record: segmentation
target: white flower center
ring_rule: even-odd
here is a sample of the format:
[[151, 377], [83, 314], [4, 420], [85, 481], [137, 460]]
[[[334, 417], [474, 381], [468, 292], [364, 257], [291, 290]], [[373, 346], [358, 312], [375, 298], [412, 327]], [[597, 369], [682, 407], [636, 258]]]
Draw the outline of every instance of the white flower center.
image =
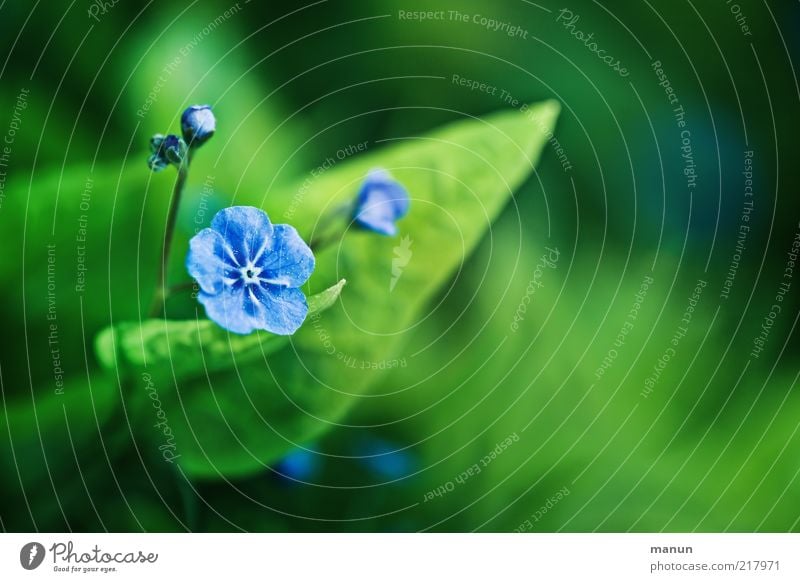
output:
[[256, 284], [260, 283], [260, 279], [259, 275], [261, 274], [262, 270], [261, 268], [249, 263], [246, 266], [241, 268], [240, 271], [245, 284]]

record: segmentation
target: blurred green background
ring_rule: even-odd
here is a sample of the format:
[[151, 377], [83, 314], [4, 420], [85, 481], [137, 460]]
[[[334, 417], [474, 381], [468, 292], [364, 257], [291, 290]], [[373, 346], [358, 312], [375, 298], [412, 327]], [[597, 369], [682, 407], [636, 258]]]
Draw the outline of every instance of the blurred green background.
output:
[[[800, 221], [797, 129], [800, 93], [792, 61], [798, 54], [799, 3], [740, 1], [737, 15], [726, 2], [534, 3], [523, 0], [498, 2], [327, 1], [289, 6], [240, 1], [133, 3], [4, 3], [1, 8], [0, 132], [7, 137], [0, 200], [3, 344], [0, 371], [4, 415], [0, 419], [0, 523], [5, 531], [239, 531], [797, 531], [800, 527], [800, 400], [797, 393], [798, 278], [784, 277]], [[149, 174], [144, 164], [150, 134], [177, 130], [180, 112], [193, 102], [213, 104], [219, 132], [198, 155], [181, 215], [175, 249], [184, 248], [197, 223], [232, 202], [262, 205], [277, 222], [313, 223], [302, 203], [289, 221], [292, 193], [337, 151], [365, 142], [370, 152], [453, 121], [513, 109], [505, 94], [523, 104], [555, 98], [562, 106], [553, 141], [544, 147], [540, 164], [456, 273], [434, 296], [417, 324], [399, 340], [399, 369], [358, 371], [368, 385], [343, 415], [282, 459], [265, 459], [263, 471], [228, 478], [188, 479], [162, 458], [148, 423], [153, 413], [136, 408], [116, 378], [99, 370], [92, 338], [110, 323], [141, 318], [150, 301], [173, 173]], [[56, 394], [48, 304], [48, 244], [57, 244], [59, 357], [64, 371], [65, 394]], [[73, 293], [81, 196], [90, 198], [86, 294]], [[560, 250], [556, 266], [546, 268], [516, 331], [510, 326], [546, 247]], [[685, 128], [678, 123], [653, 62], [658, 60], [685, 115]], [[622, 63], [630, 74], [622, 77], [591, 51], [591, 42]], [[400, 15], [419, 10], [443, 11], [443, 17], [421, 22]], [[177, 301], [170, 307], [175, 318], [194, 315], [194, 303]], [[170, 264], [171, 279], [184, 278], [181, 250]], [[487, 84], [484, 91], [455, 83], [453, 75]], [[726, 299], [722, 293], [734, 259], [736, 273]], [[480, 23], [483, 16], [508, 25], [495, 31]], [[481, 462], [510, 436], [511, 443], [485, 465]], [[706, 283], [695, 306], [689, 302], [699, 279]], [[412, 256], [436, 268], [437, 255]], [[751, 354], [765, 325], [763, 352]], [[456, 479], [477, 464], [481, 472]], [[385, 341], [364, 333], [363, 342]]]

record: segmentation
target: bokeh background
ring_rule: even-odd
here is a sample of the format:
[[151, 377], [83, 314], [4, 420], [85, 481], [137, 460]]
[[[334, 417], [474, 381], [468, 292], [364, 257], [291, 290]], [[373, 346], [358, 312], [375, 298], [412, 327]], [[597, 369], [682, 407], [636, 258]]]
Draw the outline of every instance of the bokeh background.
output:
[[[796, 531], [800, 528], [800, 407], [796, 329], [800, 280], [789, 253], [800, 228], [798, 155], [800, 6], [796, 1], [553, 2], [340, 1], [288, 4], [222, 0], [187, 2], [11, 2], [0, 4], [0, 134], [4, 135], [0, 203], [3, 346], [1, 350], [0, 525], [6, 531]], [[504, 94], [525, 104], [554, 98], [562, 106], [552, 142], [545, 146], [538, 167], [400, 343], [401, 368], [363, 371], [367, 386], [341, 416], [251, 474], [192, 480], [161, 458], [151, 418], [96, 360], [93, 337], [110, 323], [140, 318], [150, 301], [173, 173], [150, 175], [144, 163], [150, 134], [177, 130], [180, 113], [190, 103], [212, 103], [219, 131], [200, 154], [180, 216], [176, 248], [184, 248], [196, 225], [230, 202], [261, 200], [274, 219], [287, 215], [295, 188], [338, 151], [361, 144], [378, 153], [388, 140], [418, 136], [452, 121], [513, 109]], [[86, 293], [75, 294], [80, 202], [88, 201]], [[559, 249], [558, 262], [545, 269], [517, 330], [510, 326], [547, 247]], [[63, 378], [54, 376], [47, 266], [58, 286], [58, 346]], [[586, 44], [593, 41], [627, 69], [626, 77], [605, 64]], [[443, 18], [421, 22], [400, 15], [417, 10], [443, 11]], [[169, 307], [176, 318], [195, 314], [194, 302], [178, 300]], [[498, 89], [472, 90], [453, 81], [454, 74]], [[670, 104], [655, 63], [659, 61], [678, 102]], [[175, 251], [170, 277], [183, 278], [182, 252]], [[278, 352], [265, 363], [261, 381], [268, 385], [270, 361], [294, 356]], [[436, 265], [437, 253], [417, 253], [410, 260]], [[481, 15], [509, 25], [494, 31], [481, 24]], [[485, 465], [481, 462], [508, 438], [511, 443]], [[50, 243], [58, 249], [56, 265], [48, 263]], [[685, 127], [678, 126], [674, 108], [685, 111]], [[265, 440], [283, 437], [258, 425]], [[456, 480], [477, 463], [481, 472]], [[764, 350], [752, 354], [760, 335]]]

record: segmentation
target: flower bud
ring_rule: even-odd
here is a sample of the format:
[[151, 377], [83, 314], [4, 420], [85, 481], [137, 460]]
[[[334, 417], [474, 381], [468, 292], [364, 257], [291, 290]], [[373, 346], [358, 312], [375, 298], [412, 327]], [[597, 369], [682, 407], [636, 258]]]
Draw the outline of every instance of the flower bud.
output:
[[180, 166], [186, 157], [187, 147], [184, 141], [176, 135], [172, 134], [165, 136], [161, 134], [155, 134], [150, 141], [151, 154], [148, 158], [148, 165], [151, 170], [157, 172], [162, 170], [171, 164]]
[[191, 147], [198, 147], [207, 141], [213, 134], [216, 128], [216, 120], [209, 105], [193, 105], [186, 109], [181, 116], [181, 125], [184, 141]]
[[181, 165], [186, 155], [187, 149], [186, 143], [179, 137], [173, 134], [170, 134], [163, 140], [162, 147], [165, 156], [169, 162], [177, 166]]
[[360, 188], [353, 210], [353, 218], [356, 225], [362, 228], [382, 235], [393, 236], [397, 233], [396, 221], [406, 215], [409, 209], [410, 201], [409, 195], [405, 188], [386, 171], [382, 169], [375, 169], [370, 171]]

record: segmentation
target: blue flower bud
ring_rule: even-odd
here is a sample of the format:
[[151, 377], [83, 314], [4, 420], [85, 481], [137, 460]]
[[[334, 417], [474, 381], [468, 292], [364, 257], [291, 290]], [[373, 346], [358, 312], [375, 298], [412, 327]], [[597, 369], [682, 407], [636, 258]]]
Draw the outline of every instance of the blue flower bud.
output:
[[185, 158], [187, 150], [186, 144], [181, 138], [176, 135], [172, 134], [165, 136], [159, 134], [155, 134], [150, 141], [151, 154], [148, 159], [148, 165], [152, 171], [160, 171], [172, 164], [178, 166], [182, 163]]
[[163, 154], [162, 156], [162, 145], [165, 137], [161, 134], [154, 134], [150, 141], [151, 154], [148, 158], [147, 162], [150, 169], [155, 172], [163, 170], [170, 163]]
[[187, 147], [184, 141], [176, 135], [171, 134], [164, 139], [162, 146], [165, 155], [169, 162], [177, 166], [179, 166], [183, 161], [186, 155]]
[[408, 212], [410, 204], [409, 195], [403, 186], [391, 177], [387, 171], [380, 169], [376, 169], [369, 172], [360, 189], [354, 208], [353, 218], [356, 224], [363, 228], [383, 235], [392, 236], [397, 233], [396, 221], [401, 218]]
[[216, 120], [209, 105], [193, 105], [186, 109], [181, 116], [181, 126], [184, 140], [191, 147], [198, 147], [207, 141], [213, 134], [216, 128]]

